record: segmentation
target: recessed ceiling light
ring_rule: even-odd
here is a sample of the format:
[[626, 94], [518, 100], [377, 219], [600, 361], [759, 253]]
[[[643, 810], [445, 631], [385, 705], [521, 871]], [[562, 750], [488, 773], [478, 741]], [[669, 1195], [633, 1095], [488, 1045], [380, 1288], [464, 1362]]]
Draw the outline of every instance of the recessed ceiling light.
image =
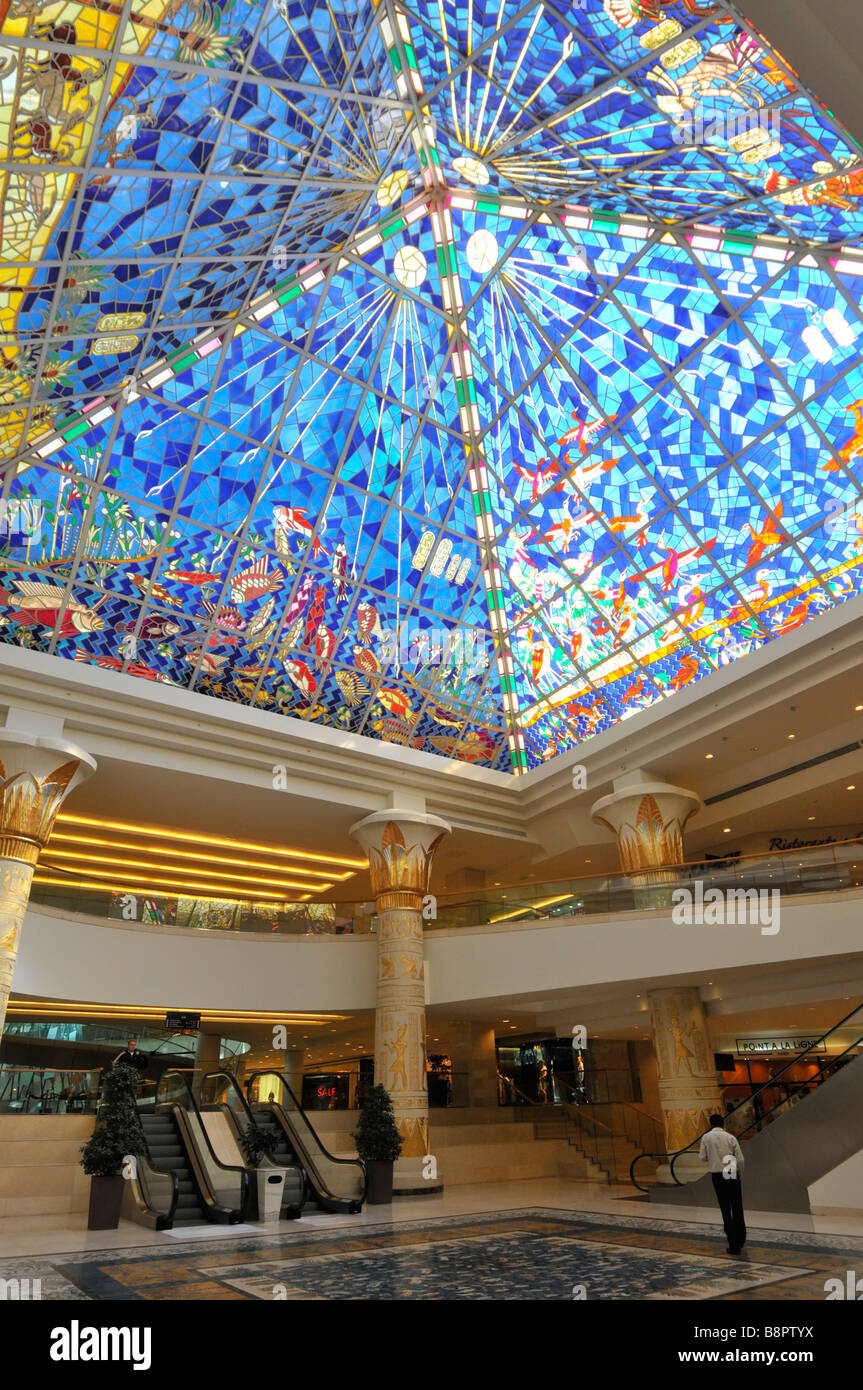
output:
[[790, 741], [791, 740], [795, 739], [796, 735], [792, 733], [787, 736], [787, 737]]
[[707, 760], [711, 759], [715, 756], [714, 755], [713, 753], [708, 753], [704, 755]]
[[846, 789], [850, 791], [855, 789], [855, 784], [849, 784]]
[[723, 833], [731, 833], [731, 829], [730, 827], [726, 827], [723, 829]]
[[859, 704], [854, 709], [858, 712], [863, 711], [863, 705]]
[[816, 818], [815, 817], [814, 815], [810, 815], [807, 819], [809, 820], [807, 821], [812, 821]]

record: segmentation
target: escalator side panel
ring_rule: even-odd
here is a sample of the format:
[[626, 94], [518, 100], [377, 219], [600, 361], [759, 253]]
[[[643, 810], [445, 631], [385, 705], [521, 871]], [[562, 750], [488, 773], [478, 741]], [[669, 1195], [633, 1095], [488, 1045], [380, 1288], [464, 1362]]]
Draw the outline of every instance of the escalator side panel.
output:
[[[256, 1122], [260, 1124], [263, 1116], [270, 1115], [274, 1123], [282, 1132], [288, 1149], [295, 1154], [295, 1160], [305, 1172], [312, 1198], [320, 1210], [331, 1213], [345, 1213], [352, 1214], [360, 1211], [365, 1197], [365, 1184], [364, 1171], [358, 1161], [357, 1194], [351, 1197], [339, 1196], [331, 1191], [321, 1171], [311, 1144], [305, 1141], [292, 1115], [276, 1103], [256, 1107], [254, 1111]], [[271, 1128], [265, 1121], [262, 1127]]]

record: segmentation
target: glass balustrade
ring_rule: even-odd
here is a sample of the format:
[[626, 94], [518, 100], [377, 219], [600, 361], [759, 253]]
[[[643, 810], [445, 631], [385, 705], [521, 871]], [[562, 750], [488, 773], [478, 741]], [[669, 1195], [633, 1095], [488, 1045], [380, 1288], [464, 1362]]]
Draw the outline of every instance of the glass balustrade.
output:
[[[711, 889], [742, 892], [778, 891], [784, 898], [850, 892], [863, 885], [863, 838], [837, 844], [682, 864], [662, 871], [669, 878], [660, 884], [645, 884], [645, 875], [619, 873], [533, 883], [504, 884], [482, 889], [436, 895], [425, 927], [428, 931], [475, 927], [495, 928], [658, 909], [670, 910], [676, 888], [694, 892], [699, 882], [705, 895]], [[37, 872], [30, 897], [33, 908], [185, 929], [276, 934], [283, 936], [366, 936], [376, 933], [377, 920], [374, 902], [366, 900], [295, 902], [233, 901], [162, 896], [142, 897], [117, 887], [101, 891], [63, 883], [41, 881]], [[63, 876], [52, 868], [52, 880]]]

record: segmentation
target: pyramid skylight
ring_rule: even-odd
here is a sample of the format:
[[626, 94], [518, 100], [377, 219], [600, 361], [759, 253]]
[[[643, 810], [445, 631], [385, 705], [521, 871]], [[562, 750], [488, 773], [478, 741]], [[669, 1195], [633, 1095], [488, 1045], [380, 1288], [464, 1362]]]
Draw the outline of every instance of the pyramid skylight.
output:
[[684, 0], [588, 0], [580, 3], [323, 4], [300, 0], [40, 6], [38, 0], [13, 0], [3, 25], [3, 258], [0, 417], [4, 461], [0, 634], [5, 642], [505, 771], [533, 766], [676, 692], [860, 591], [863, 556], [862, 161], [855, 141], [733, 6]]

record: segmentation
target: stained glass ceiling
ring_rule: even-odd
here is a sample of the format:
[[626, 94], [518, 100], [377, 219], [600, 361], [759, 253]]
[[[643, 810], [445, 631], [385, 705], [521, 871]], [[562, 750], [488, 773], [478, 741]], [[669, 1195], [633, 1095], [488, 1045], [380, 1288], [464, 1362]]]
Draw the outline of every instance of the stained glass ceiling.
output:
[[685, 0], [363, 3], [147, 0], [82, 4], [0, 0], [3, 168], [0, 393], [2, 456], [0, 635], [5, 642], [504, 771], [533, 767], [792, 630], [860, 591], [863, 559], [862, 166], [859, 146], [732, 5]]

